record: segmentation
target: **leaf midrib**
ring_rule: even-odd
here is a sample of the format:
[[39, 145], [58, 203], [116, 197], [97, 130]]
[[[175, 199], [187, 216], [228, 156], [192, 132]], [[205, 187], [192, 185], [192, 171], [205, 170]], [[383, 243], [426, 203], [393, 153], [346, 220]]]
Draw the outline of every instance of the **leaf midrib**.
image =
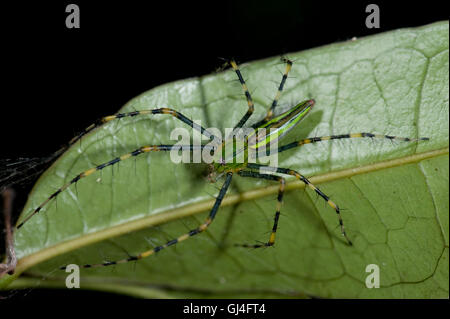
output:
[[[15, 274], [11, 277], [16, 277], [29, 268], [53, 257], [109, 238], [115, 237], [178, 219], [186, 217], [206, 211], [212, 207], [214, 203], [214, 199], [212, 199], [193, 204], [190, 204], [131, 221], [96, 232], [87, 234], [76, 238], [47, 248], [22, 258], [19, 260]], [[315, 184], [319, 184], [340, 179], [375, 171], [417, 162], [449, 153], [449, 148], [442, 148], [444, 149], [435, 150], [394, 159], [354, 168], [350, 168], [320, 175], [310, 178], [310, 181]], [[226, 196], [222, 202], [222, 206], [228, 206], [274, 194], [278, 192], [278, 185], [273, 185], [250, 190], [237, 194], [231, 194]], [[286, 191], [303, 188], [305, 184], [300, 181], [289, 181], [286, 186]]]

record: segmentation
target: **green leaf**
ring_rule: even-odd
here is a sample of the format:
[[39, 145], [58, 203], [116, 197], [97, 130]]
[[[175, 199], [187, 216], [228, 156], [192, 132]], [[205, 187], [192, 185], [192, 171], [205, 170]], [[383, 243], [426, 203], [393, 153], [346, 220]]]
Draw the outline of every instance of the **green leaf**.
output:
[[[419, 297], [448, 297], [449, 244], [448, 185], [448, 57], [448, 22], [441, 22], [420, 28], [400, 30], [288, 55], [294, 64], [280, 101], [280, 111], [308, 98], [314, 98], [317, 104], [302, 124], [287, 135], [280, 145], [306, 137], [355, 132], [369, 132], [407, 137], [429, 137], [430, 141], [409, 143], [384, 140], [357, 139], [323, 142], [280, 153], [279, 166], [295, 169], [308, 176], [341, 207], [345, 226], [354, 246], [347, 246], [341, 237], [336, 214], [327, 204], [299, 182], [289, 179], [275, 248], [254, 250], [232, 247], [236, 244], [268, 240], [275, 210], [278, 184], [235, 176], [230, 193], [208, 231], [138, 262], [93, 269], [81, 269], [81, 287], [148, 297], [337, 297]], [[11, 282], [9, 288], [34, 287], [64, 287], [66, 273], [57, 269], [62, 265], [95, 263], [126, 258], [177, 237], [202, 223], [222, 183], [210, 184], [200, 175], [205, 166], [198, 164], [174, 164], [167, 153], [158, 152], [121, 162], [119, 167], [107, 168], [79, 181], [61, 194], [14, 235], [19, 262], [16, 275], [2, 278], [0, 284], [4, 287]], [[81, 172], [144, 145], [170, 143], [170, 133], [175, 127], [186, 127], [170, 116], [158, 115], [153, 117], [129, 118], [105, 125], [91, 133], [57, 160], [40, 179], [30, 195], [23, 214], [29, 213], [58, 188]], [[146, 92], [127, 103], [119, 112], [166, 107], [172, 107], [207, 127], [232, 128], [247, 110], [245, 98], [233, 72], [229, 70], [221, 73], [171, 83]], [[249, 124], [261, 119], [275, 94], [284, 67], [277, 57], [242, 65], [241, 69], [254, 98], [257, 109]], [[366, 267], [375, 263], [380, 269], [380, 288], [366, 289]]]

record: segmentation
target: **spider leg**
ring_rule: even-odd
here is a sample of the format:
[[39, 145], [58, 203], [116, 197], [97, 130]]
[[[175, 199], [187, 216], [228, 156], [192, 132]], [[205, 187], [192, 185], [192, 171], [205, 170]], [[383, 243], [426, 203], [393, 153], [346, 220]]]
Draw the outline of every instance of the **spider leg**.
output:
[[[183, 235], [179, 236], [179, 237], [169, 241], [165, 244], [154, 248], [150, 250], [143, 252], [135, 256], [128, 257], [128, 258], [117, 261], [112, 261], [96, 264], [88, 264], [81, 266], [84, 268], [90, 268], [107, 266], [119, 264], [142, 259], [154, 254], [168, 247], [176, 244], [200, 233], [205, 231], [213, 221], [217, 212], [226, 193], [230, 185], [233, 174], [234, 173], [230, 172], [226, 174], [226, 179], [212, 208], [208, 217], [203, 224]], [[65, 266], [60, 268], [63, 270], [66, 268]]]
[[267, 113], [266, 117], [262, 120], [251, 126], [254, 128], [258, 127], [269, 121], [273, 118], [274, 114], [274, 111], [278, 103], [278, 101], [284, 88], [284, 86], [288, 77], [288, 75], [292, 67], [293, 62], [291, 60], [284, 58], [280, 59], [285, 63], [286, 63], [286, 67], [285, 72], [282, 77], [278, 90], [274, 99]]
[[371, 133], [361, 132], [363, 133], [352, 133], [348, 134], [334, 135], [318, 137], [313, 137], [304, 139], [287, 144], [278, 148], [278, 153], [297, 147], [307, 144], [315, 143], [323, 141], [334, 140], [338, 139], [361, 138], [370, 138], [387, 139], [392, 141], [394, 140], [408, 142], [425, 141], [430, 139], [426, 137], [416, 138], [399, 137], [388, 135], [375, 134]]
[[156, 109], [135, 111], [126, 113], [120, 113], [113, 115], [103, 117], [94, 123], [89, 126], [81, 132], [76, 136], [72, 138], [69, 142], [63, 149], [66, 149], [81, 139], [82, 137], [98, 127], [99, 127], [108, 122], [126, 117], [134, 117], [138, 116], [147, 115], [163, 114], [170, 115], [186, 124], [201, 133], [205, 136], [211, 139], [216, 138], [213, 134], [201, 126], [195, 123], [184, 115], [170, 108], [160, 108]]
[[144, 146], [137, 149], [132, 152], [124, 154], [111, 160], [110, 161], [84, 171], [77, 175], [72, 179], [68, 182], [62, 186], [52, 194], [32, 212], [22, 220], [22, 221], [17, 227], [17, 229], [21, 228], [26, 222], [36, 214], [40, 212], [43, 207], [51, 200], [55, 198], [62, 192], [68, 188], [71, 185], [77, 182], [81, 179], [86, 177], [98, 171], [100, 171], [106, 167], [114, 165], [120, 162], [130, 158], [135, 157], [141, 154], [146, 153], [153, 151], [160, 151], [185, 150], [189, 150], [191, 151], [198, 148], [202, 149], [206, 147], [214, 148], [209, 145], [152, 145], [148, 146]]
[[315, 186], [304, 176], [298, 172], [286, 168], [272, 167], [264, 165], [252, 163], [248, 163], [247, 167], [251, 169], [258, 169], [267, 172], [277, 173], [287, 175], [293, 176], [305, 183], [308, 187], [314, 191], [322, 198], [328, 203], [328, 205], [334, 209], [338, 217], [339, 223], [341, 230], [341, 232], [344, 237], [349, 245], [352, 245], [352, 243], [346, 234], [339, 206], [332, 201], [331, 201], [329, 197], [323, 193], [320, 189]]
[[278, 193], [276, 210], [274, 218], [274, 222], [269, 240], [265, 243], [257, 244], [237, 244], [236, 246], [244, 247], [248, 248], [252, 248], [269, 247], [274, 245], [278, 224], [282, 202], [285, 186], [285, 179], [279, 176], [266, 174], [262, 174], [257, 172], [241, 170], [237, 174], [243, 177], [247, 177], [258, 178], [276, 181], [280, 181], [280, 185]]

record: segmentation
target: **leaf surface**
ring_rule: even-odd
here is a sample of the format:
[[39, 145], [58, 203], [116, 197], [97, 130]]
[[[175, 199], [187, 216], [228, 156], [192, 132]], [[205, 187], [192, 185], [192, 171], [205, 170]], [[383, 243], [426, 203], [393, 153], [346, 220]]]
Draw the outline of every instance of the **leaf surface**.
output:
[[[336, 214], [323, 200], [291, 178], [284, 199], [275, 248], [254, 250], [232, 247], [236, 243], [250, 243], [267, 240], [272, 227], [278, 184], [235, 176], [230, 192], [212, 225], [207, 232], [138, 262], [96, 269], [81, 269], [82, 287], [148, 297], [295, 297], [314, 296], [330, 298], [403, 298], [448, 297], [449, 202], [448, 197], [448, 78], [448, 22], [440, 22], [415, 29], [405, 29], [287, 55], [295, 62], [279, 103], [280, 112], [308, 98], [315, 98], [316, 105], [306, 119], [283, 139], [281, 145], [307, 137], [356, 132], [368, 132], [406, 137], [429, 137], [430, 141], [409, 143], [384, 140], [357, 139], [323, 142], [283, 152], [279, 157], [279, 166], [299, 170], [341, 207], [345, 226], [354, 246], [347, 246], [340, 235]], [[205, 167], [200, 164], [173, 164], [168, 153], [156, 152], [128, 160], [83, 179], [62, 193], [14, 235], [19, 259], [18, 274], [24, 272], [9, 288], [36, 286], [63, 287], [66, 273], [57, 269], [62, 265], [94, 263], [125, 258], [166, 242], [198, 226], [205, 218], [223, 181], [210, 185], [201, 175]], [[187, 126], [165, 114], [151, 117], [128, 118], [102, 126], [69, 150], [41, 177], [31, 193], [23, 214], [29, 213], [58, 188], [81, 172], [144, 145], [173, 144], [169, 134], [174, 128]], [[167, 107], [172, 107], [207, 127], [232, 128], [247, 110], [245, 98], [233, 72], [229, 70], [221, 73], [179, 81], [155, 88], [131, 100], [119, 112]], [[262, 118], [275, 95], [284, 67], [277, 57], [243, 64], [241, 70], [253, 95], [256, 109], [249, 125]], [[381, 289], [366, 289], [366, 266], [373, 263], [379, 267]], [[17, 275], [0, 278], [0, 286], [4, 286], [16, 279]]]

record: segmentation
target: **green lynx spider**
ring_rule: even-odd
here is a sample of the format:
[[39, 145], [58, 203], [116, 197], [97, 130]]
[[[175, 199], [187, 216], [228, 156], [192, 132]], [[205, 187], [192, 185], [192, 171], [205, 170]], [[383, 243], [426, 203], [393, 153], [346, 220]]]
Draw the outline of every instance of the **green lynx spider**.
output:
[[[274, 246], [285, 186], [285, 178], [278, 175], [293, 176], [305, 183], [308, 187], [319, 195], [337, 214], [341, 232], [348, 244], [353, 245], [346, 233], [339, 206], [300, 173], [287, 168], [273, 167], [255, 163], [251, 163], [246, 155], [244, 161], [239, 163], [235, 162], [236, 152], [228, 161], [217, 155], [223, 153], [224, 145], [228, 144], [229, 139], [225, 139], [218, 147], [211, 149], [215, 157], [211, 166], [216, 177], [224, 177], [225, 181], [222, 186], [207, 219], [198, 227], [170, 241], [165, 244], [118, 261], [110, 261], [97, 264], [85, 264], [84, 268], [108, 266], [142, 259], [205, 231], [212, 223], [235, 174], [241, 176], [275, 181], [279, 183], [277, 202], [272, 230], [267, 242], [258, 244], [243, 244], [237, 246], [254, 248]], [[256, 142], [249, 135], [244, 145], [244, 150], [251, 148], [255, 149], [263, 148], [274, 141], [280, 139], [306, 116], [315, 104], [313, 99], [303, 101], [282, 114], [275, 116], [275, 110], [292, 66], [292, 61], [283, 58], [286, 68], [274, 99], [264, 119], [252, 126], [255, 132], [253, 137], [257, 136]], [[110, 161], [89, 169], [79, 174], [52, 194], [32, 212], [21, 221], [17, 228], [21, 227], [33, 216], [39, 212], [48, 203], [71, 185], [88, 176], [109, 166], [144, 153], [155, 151], [170, 151], [176, 149], [180, 149], [180, 145], [150, 145], [141, 147], [132, 152], [120, 156]], [[213, 141], [216, 137], [213, 134], [177, 111], [169, 108], [157, 108], [159, 109], [143, 110], [103, 117], [71, 140], [68, 145], [72, 145], [82, 138], [85, 134], [106, 123], [120, 118], [147, 115], [166, 114], [178, 119]], [[277, 148], [277, 153], [307, 144], [336, 139], [361, 138], [380, 138], [410, 142], [429, 139], [424, 137], [417, 139], [367, 133], [351, 133], [302, 139]], [[248, 104], [248, 110], [234, 128], [236, 130], [242, 128], [254, 111], [254, 104], [250, 93], [236, 62], [232, 59], [229, 63], [235, 72], [242, 87]], [[192, 145], [181, 145], [182, 150], [193, 151], [196, 147]], [[206, 145], [199, 145], [200, 149], [204, 149]]]

